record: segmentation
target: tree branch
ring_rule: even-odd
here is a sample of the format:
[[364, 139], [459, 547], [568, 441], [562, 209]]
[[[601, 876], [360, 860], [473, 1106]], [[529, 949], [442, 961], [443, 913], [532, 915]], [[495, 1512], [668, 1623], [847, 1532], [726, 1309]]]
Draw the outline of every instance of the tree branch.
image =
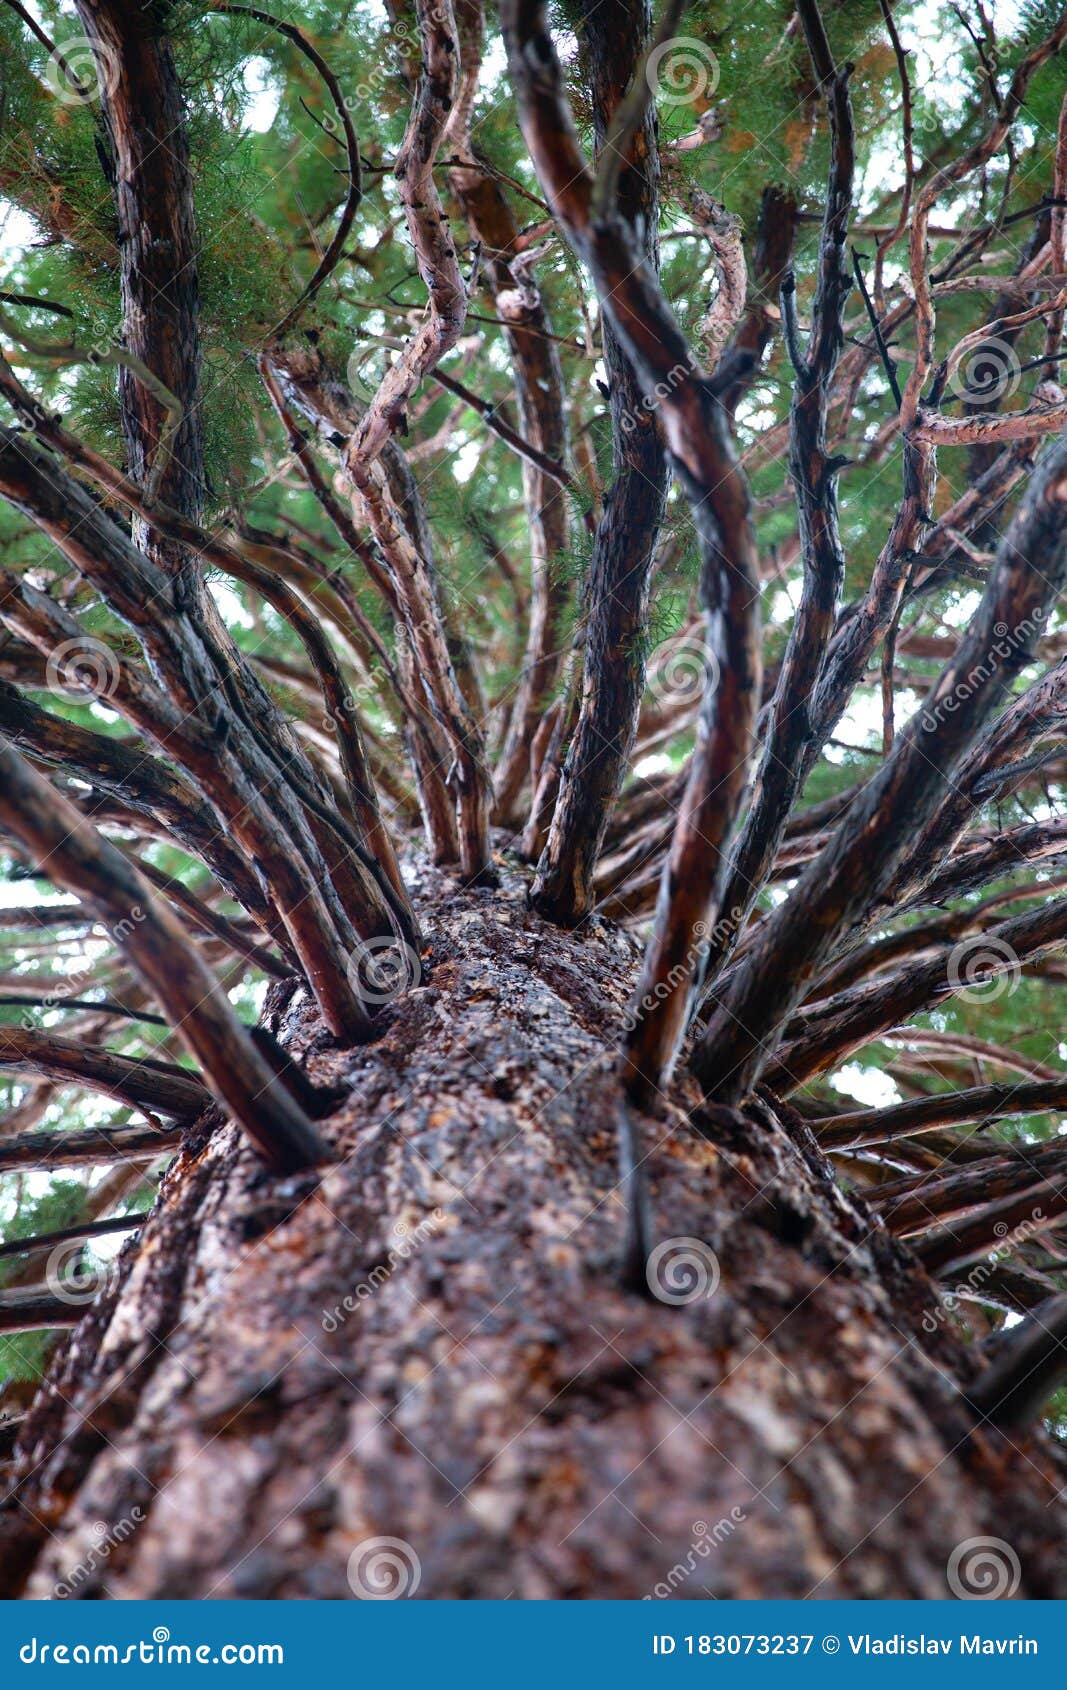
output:
[[[844, 256], [855, 171], [855, 134], [848, 84], [852, 66], [835, 68], [816, 0], [801, 0], [798, 9], [816, 79], [826, 102], [831, 154], [808, 347], [790, 346], [796, 377], [790, 415], [790, 472], [796, 499], [803, 565], [802, 589], [770, 711], [750, 806], [733, 852], [722, 901], [732, 915], [723, 940], [709, 951], [705, 972], [712, 980], [738, 940], [744, 921], [766, 881], [811, 758], [803, 754], [811, 738], [810, 697], [819, 676], [836, 619], [845, 567], [837, 507], [837, 461], [827, 453], [826, 424], [832, 386], [843, 344], [845, 307], [851, 283]], [[793, 323], [795, 288], [790, 271], [782, 286], [783, 325]]]
[[200, 1063], [216, 1096], [224, 1103], [268, 1162], [280, 1168], [304, 1167], [324, 1160], [325, 1152], [311, 1124], [262, 1059], [215, 978], [188, 939], [178, 919], [155, 899], [148, 885], [121, 854], [85, 823], [75, 808], [28, 765], [11, 747], [0, 743], [0, 826], [18, 838], [56, 885], [86, 901], [109, 929], [193, 1056]]
[[784, 1021], [834, 946], [876, 901], [939, 803], [946, 778], [1029, 657], [1067, 575], [1067, 442], [1060, 440], [1049, 451], [1000, 545], [981, 604], [951, 661], [924, 705], [898, 737], [892, 754], [855, 800], [844, 824], [805, 872], [789, 901], [767, 919], [716, 1009], [695, 1055], [694, 1066], [704, 1085], [721, 1101], [744, 1097], [765, 1066]]
[[[593, 878], [607, 823], [633, 748], [644, 687], [650, 577], [669, 479], [655, 414], [608, 313], [603, 328], [603, 346], [609, 386], [614, 480], [605, 496], [585, 588], [582, 690], [577, 721], [561, 771], [554, 813], [530, 896], [531, 906], [553, 921], [573, 926], [587, 914], [593, 902]], [[605, 0], [587, 16], [584, 33], [589, 58], [595, 132], [603, 171], [612, 147], [623, 149], [610, 169], [612, 209], [628, 226], [633, 246], [654, 275], [658, 270], [659, 174], [654, 112], [648, 113], [645, 62], [652, 8], [622, 0]], [[631, 120], [622, 116], [634, 89], [640, 89], [641, 116], [628, 136]]]
[[194, 1075], [174, 1065], [125, 1056], [85, 1045], [49, 1032], [36, 1032], [9, 1026], [0, 1026], [0, 1068], [28, 1071], [63, 1083], [76, 1083], [152, 1115], [157, 1114], [185, 1124], [194, 1119], [211, 1102], [211, 1095]]
[[747, 486], [736, 461], [725, 413], [711, 383], [702, 376], [648, 265], [642, 262], [624, 223], [592, 221], [592, 181], [576, 139], [542, 5], [535, 0], [504, 0], [502, 20], [523, 131], [542, 186], [573, 247], [593, 277], [600, 298], [650, 403], [658, 399], [666, 446], [693, 513], [702, 551], [700, 598], [705, 617], [707, 675], [696, 750], [662, 885], [655, 929], [646, 955], [626, 1061], [626, 1083], [637, 1100], [648, 1097], [675, 1056], [707, 921], [717, 905], [722, 853], [732, 830], [745, 784], [759, 689], [758, 576]]
[[939, 1128], [974, 1121], [984, 1122], [1067, 1108], [1067, 1079], [1026, 1084], [988, 1085], [925, 1096], [875, 1110], [861, 1110], [809, 1122], [824, 1151], [849, 1150], [889, 1143]]
[[83, 1167], [128, 1160], [141, 1162], [176, 1149], [181, 1145], [183, 1133], [179, 1127], [156, 1129], [137, 1126], [112, 1128], [67, 1129], [29, 1132], [0, 1139], [0, 1173], [23, 1169], [49, 1170], [60, 1167]]

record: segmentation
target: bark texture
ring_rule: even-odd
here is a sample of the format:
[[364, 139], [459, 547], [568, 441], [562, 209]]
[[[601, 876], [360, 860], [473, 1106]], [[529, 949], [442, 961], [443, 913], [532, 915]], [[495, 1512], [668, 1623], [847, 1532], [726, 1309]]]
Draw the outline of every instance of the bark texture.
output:
[[[593, 904], [592, 880], [607, 824], [632, 752], [645, 680], [644, 650], [653, 555], [664, 511], [668, 475], [655, 416], [608, 315], [601, 330], [610, 397], [614, 480], [606, 493], [595, 536], [584, 605], [586, 652], [579, 717], [561, 773], [558, 801], [531, 899], [540, 912], [565, 925], [575, 925]], [[605, 0], [584, 9], [582, 35], [588, 60], [597, 150], [602, 157], [618, 107], [631, 83], [649, 35], [652, 14], [648, 5]], [[645, 115], [619, 173], [618, 212], [630, 227], [645, 263], [658, 270], [659, 159], [654, 106]]]
[[[671, 1588], [675, 1597], [944, 1597], [948, 1556], [963, 1539], [990, 1533], [1011, 1543], [1022, 1564], [1021, 1596], [1067, 1597], [1067, 1540], [1055, 1498], [1064, 1464], [1046, 1434], [995, 1433], [966, 1402], [985, 1365], [945, 1316], [928, 1277], [860, 1199], [841, 1194], [807, 1130], [789, 1111], [706, 1109], [678, 1086], [658, 1118], [640, 1117], [657, 1239], [700, 1240], [722, 1272], [715, 1294], [676, 1306], [620, 1291], [615, 1096], [607, 1078], [638, 964], [635, 941], [600, 920], [564, 933], [525, 909], [525, 879], [508, 872], [495, 895], [418, 869], [416, 891], [429, 942], [421, 983], [390, 1007], [377, 1044], [339, 1051], [304, 991], [272, 986], [268, 1020], [316, 1081], [350, 1085], [348, 1100], [321, 1126], [341, 1160], [319, 1173], [281, 1178], [263, 1168], [234, 1126], [209, 1113], [192, 1130], [137, 1241], [127, 1244], [114, 1279], [63, 1346], [23, 1425], [0, 1524], [0, 1594], [46, 1597], [88, 1561], [79, 1596], [348, 1598], [348, 1558], [371, 1538], [400, 1538], [419, 1559], [418, 1598], [640, 1597], [655, 1590], [722, 1518], [734, 1529]], [[100, 1522], [141, 1519], [102, 1562], [89, 1560]]]

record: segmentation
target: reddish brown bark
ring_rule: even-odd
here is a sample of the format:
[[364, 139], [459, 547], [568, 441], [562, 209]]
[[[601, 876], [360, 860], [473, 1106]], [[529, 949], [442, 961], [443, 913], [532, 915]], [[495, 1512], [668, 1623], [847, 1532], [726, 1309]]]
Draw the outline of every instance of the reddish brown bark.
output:
[[[0, 1590], [46, 1597], [95, 1540], [93, 1525], [143, 1511], [142, 1523], [77, 1591], [82, 1596], [349, 1597], [348, 1556], [369, 1537], [403, 1538], [422, 1564], [418, 1597], [642, 1597], [665, 1579], [701, 1530], [739, 1510], [729, 1542], [670, 1592], [675, 1596], [946, 1596], [946, 1559], [962, 1538], [991, 1532], [1013, 1544], [1030, 1597], [1067, 1594], [1062, 1516], [1048, 1505], [1063, 1483], [1062, 1460], [1043, 1431], [978, 1431], [964, 1393], [980, 1379], [982, 1359], [957, 1341], [927, 1278], [858, 1200], [840, 1194], [805, 1130], [758, 1108], [747, 1116], [718, 1109], [685, 1122], [694, 1093], [676, 1089], [648, 1159], [656, 1238], [695, 1237], [717, 1253], [722, 1278], [713, 1296], [675, 1307], [620, 1291], [613, 1280], [621, 1230], [605, 1037], [618, 1039], [636, 962], [632, 942], [608, 928], [568, 936], [526, 911], [521, 880], [490, 901], [423, 870], [420, 916], [434, 936], [434, 974], [396, 1006], [389, 1033], [357, 1056], [312, 1050], [322, 1026], [304, 1000], [274, 994], [271, 1021], [320, 1081], [347, 1075], [355, 1091], [324, 1128], [342, 1158], [319, 1184], [271, 1179], [229, 1126], [199, 1131], [170, 1170], [154, 1212], [124, 1252], [115, 1281], [83, 1318], [24, 1423], [0, 1531]], [[447, 1051], [426, 1042], [428, 1028], [448, 1027]]]
[[[593, 876], [611, 811], [630, 758], [644, 689], [649, 589], [653, 556], [664, 508], [668, 474], [655, 414], [609, 315], [603, 328], [603, 351], [609, 382], [614, 480], [606, 492], [595, 536], [583, 606], [583, 678], [578, 718], [562, 765], [556, 806], [532, 893], [535, 907], [552, 919], [570, 925], [586, 916], [593, 900]], [[631, 84], [651, 27], [651, 7], [619, 0], [588, 6], [583, 24], [583, 41], [589, 69], [597, 147], [602, 152], [620, 103]], [[618, 214], [634, 232], [634, 247], [652, 269], [658, 267], [659, 159], [655, 110], [650, 108], [635, 135], [619, 177]]]

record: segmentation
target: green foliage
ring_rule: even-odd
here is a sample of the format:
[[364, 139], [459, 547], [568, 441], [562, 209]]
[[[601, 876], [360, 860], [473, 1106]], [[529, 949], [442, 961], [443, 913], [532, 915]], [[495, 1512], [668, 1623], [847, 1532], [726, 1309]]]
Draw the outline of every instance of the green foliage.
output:
[[[13, 1214], [3, 1222], [3, 1237], [10, 1241], [52, 1232], [75, 1224], [84, 1217], [86, 1196], [85, 1185], [78, 1181], [55, 1177], [49, 1189], [37, 1198], [23, 1197]], [[0, 1334], [0, 1380], [31, 1381], [40, 1377], [55, 1339], [51, 1331], [15, 1334]], [[0, 1289], [16, 1277], [25, 1259], [15, 1256], [0, 1259]]]
[[[169, 13], [195, 171], [209, 521], [222, 527], [238, 512], [257, 527], [314, 547], [338, 573], [375, 629], [389, 641], [391, 618], [307, 491], [287, 469], [281, 432], [263, 393], [255, 359], [265, 339], [309, 281], [345, 200], [345, 154], [331, 96], [309, 61], [275, 28], [180, 0]], [[802, 330], [808, 326], [829, 157], [826, 125], [790, 0], [755, 0], [740, 19], [730, 0], [695, 0], [659, 84], [663, 285], [682, 325], [695, 341], [717, 285], [712, 254], [684, 211], [691, 188], [712, 196], [743, 222], [749, 267], [762, 197], [771, 184], [794, 195], [802, 218], [794, 256]], [[1, 285], [66, 308], [9, 307], [33, 340], [108, 348], [121, 340], [119, 257], [99, 104], [56, 99], [47, 52], [8, 8], [0, 7], [0, 197], [21, 219]], [[284, 10], [328, 60], [359, 132], [364, 194], [343, 262], [300, 325], [341, 373], [353, 354], [377, 377], [424, 312], [427, 293], [404, 230], [391, 171], [408, 122], [411, 34], [376, 4], [305, 0]], [[521, 463], [486, 427], [483, 415], [427, 382], [412, 409], [407, 440], [430, 523], [442, 593], [472, 645], [491, 654], [485, 692], [505, 697], [517, 678], [513, 604], [497, 554], [529, 567]], [[503, 181], [514, 215], [540, 249], [537, 272], [564, 378], [572, 441], [587, 444], [604, 487], [611, 483], [611, 430], [596, 303], [581, 267], [557, 232], [546, 231], [539, 190], [515, 118], [494, 18], [473, 123], [477, 153]], [[953, 159], [985, 130], [996, 90], [1059, 16], [1055, 0], [1022, 0], [1014, 31], [1000, 26], [993, 60], [973, 42], [948, 0], [902, 0], [892, 10], [910, 55], [917, 155], [924, 166]], [[930, 248], [934, 269], [949, 265], [957, 240], [943, 228], [978, 230], [1001, 207], [1007, 215], [983, 260], [1000, 275], [1018, 264], [1051, 181], [1056, 128], [1066, 80], [1062, 56], [1034, 77], [1017, 126], [1015, 164], [1003, 148], [964, 189], [939, 201]], [[852, 239], [868, 277], [880, 231], [896, 220], [904, 171], [897, 69], [877, 0], [823, 7], [835, 59], [852, 62], [859, 187]], [[791, 545], [797, 522], [784, 461], [793, 376], [778, 338], [737, 414], [765, 568], [765, 661], [771, 670], [787, 643], [800, 573]], [[902, 465], [898, 441], [878, 442], [895, 403], [877, 363], [849, 396], [848, 461], [839, 481], [848, 602], [865, 589], [901, 499]], [[996, 1041], [1031, 1062], [1063, 1066], [1046, 982], [1024, 976], [1015, 991], [984, 1001], [949, 1000], [919, 1020], [925, 1029]], [[237, 647], [275, 666], [262, 674], [295, 719], [322, 714], [300, 684], [307, 658], [292, 629], [248, 588], [215, 575], [210, 582]], [[19, 373], [90, 445], [123, 462], [115, 371], [25, 353]], [[125, 655], [137, 651], [133, 633], [110, 616], [19, 514], [0, 504], [0, 558], [58, 595], [86, 633]], [[675, 490], [668, 505], [643, 657], [691, 621], [698, 555], [689, 508]], [[862, 706], [808, 780], [804, 803], [816, 804], [865, 780], [881, 755], [878, 677], [868, 676], [857, 695]], [[517, 427], [506, 337], [482, 288], [451, 371]], [[563, 639], [580, 623], [592, 549], [589, 486], [577, 472], [570, 497], [570, 543], [553, 565], [570, 590]], [[960, 569], [906, 605], [902, 629], [942, 635], [964, 624], [976, 582]], [[579, 6], [570, 0], [555, 11], [579, 133], [589, 147], [592, 129]], [[85, 1188], [65, 1179], [19, 1206], [16, 1237], [76, 1219]], [[33, 695], [48, 710], [97, 734], [133, 742], [130, 730], [104, 707], [39, 686]], [[961, 292], [938, 297], [939, 349], [976, 327], [995, 296]], [[0, 972], [46, 971], [24, 929], [5, 928], [0, 911]], [[178, 847], [154, 841], [146, 859], [197, 892], [205, 876]], [[967, 452], [940, 453], [939, 513], [965, 489], [972, 467]], [[39, 1365], [47, 1340], [0, 1340], [0, 1377]], [[140, 1055], [157, 1049], [158, 1033], [133, 1021], [107, 1028], [110, 1048]], [[938, 657], [909, 656], [902, 721], [940, 668]], [[118, 1115], [100, 1100], [62, 1092], [62, 1119], [73, 1126]], [[478, 262], [442, 164], [438, 176], [466, 272]], [[997, 818], [1007, 827], [1058, 794], [1032, 787], [1005, 801]], [[43, 0], [41, 21], [62, 46], [78, 33], [68, 8]], [[901, 1053], [884, 1042], [857, 1053], [857, 1067], [883, 1079]], [[1060, 1123], [1048, 1116], [996, 1129], [1006, 1137], [1049, 1138]], [[363, 702], [365, 724], [388, 745], [391, 715], [374, 693]], [[254, 1015], [264, 982], [250, 974], [232, 992], [246, 1017]], [[1041, 320], [1025, 327], [1015, 345], [1024, 366], [1042, 349]], [[84, 995], [106, 992], [111, 982], [103, 942]], [[857, 299], [851, 300], [846, 353], [867, 333]], [[905, 375], [913, 334], [905, 322], [893, 343]], [[885, 274], [893, 285], [906, 261], [903, 242], [891, 251]], [[692, 742], [684, 734], [660, 754], [675, 767]], [[718, 139], [679, 149], [701, 121]], [[1038, 372], [1027, 370], [1014, 404], [1030, 399]], [[69, 1016], [52, 1007], [41, 1023], [61, 1031]], [[16, 1024], [22, 1011], [0, 1005], [0, 1024]], [[955, 1077], [931, 1072], [924, 1083], [947, 1088]], [[12, 1107], [26, 1088], [4, 1082]]]

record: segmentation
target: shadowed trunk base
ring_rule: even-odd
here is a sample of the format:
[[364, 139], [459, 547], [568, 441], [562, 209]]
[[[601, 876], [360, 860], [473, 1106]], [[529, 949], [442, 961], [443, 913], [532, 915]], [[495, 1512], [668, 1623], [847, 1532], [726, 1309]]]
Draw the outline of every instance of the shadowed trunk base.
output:
[[[0, 1595], [347, 1598], [381, 1575], [419, 1598], [945, 1596], [948, 1558], [964, 1539], [994, 1535], [1019, 1557], [1022, 1596], [1067, 1597], [1062, 1456], [1044, 1432], [1011, 1440], [974, 1424], [958, 1392], [982, 1367], [942, 1317], [930, 1282], [858, 1201], [841, 1195], [807, 1133], [762, 1109], [690, 1116], [695, 1095], [678, 1088], [644, 1129], [657, 1239], [683, 1240], [709, 1294], [677, 1304], [621, 1292], [615, 1280], [624, 1219], [617, 1193], [614, 1093], [608, 1079], [639, 957], [634, 941], [598, 920], [565, 934], [528, 913], [518, 875], [491, 897], [422, 867], [415, 891], [432, 947], [422, 984], [384, 1011], [388, 1030], [376, 1045], [339, 1052], [301, 991], [272, 987], [267, 1020], [316, 1081], [353, 1087], [322, 1131], [343, 1159], [321, 1177], [269, 1174], [231, 1125], [201, 1120], [165, 1180], [156, 1209], [101, 1298], [63, 1346], [25, 1421], [0, 1520]], [[695, 1285], [669, 1250], [657, 1274], [660, 1293], [684, 1297]]]

